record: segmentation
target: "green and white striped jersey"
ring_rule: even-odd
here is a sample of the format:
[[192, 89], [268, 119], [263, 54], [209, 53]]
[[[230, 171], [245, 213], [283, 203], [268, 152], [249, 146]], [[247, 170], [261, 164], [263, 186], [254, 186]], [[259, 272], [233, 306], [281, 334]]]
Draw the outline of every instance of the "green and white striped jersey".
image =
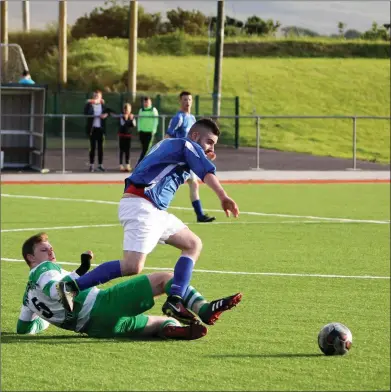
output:
[[18, 321], [17, 330], [18, 333], [36, 333], [48, 327], [49, 323], [61, 328], [71, 330], [77, 332], [81, 331], [88, 321], [99, 290], [95, 287], [81, 292], [74, 298], [74, 312], [67, 312], [59, 300], [59, 297], [55, 286], [60, 281], [64, 281], [79, 277], [75, 271], [71, 273], [63, 269], [58, 264], [47, 261], [38, 265], [30, 271], [29, 278], [23, 298], [23, 303]]

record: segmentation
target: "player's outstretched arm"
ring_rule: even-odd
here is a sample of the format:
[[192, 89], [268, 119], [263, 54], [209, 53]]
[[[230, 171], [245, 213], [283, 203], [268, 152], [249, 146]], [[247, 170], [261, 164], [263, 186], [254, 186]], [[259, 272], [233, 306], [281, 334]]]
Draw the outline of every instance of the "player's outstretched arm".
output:
[[237, 205], [234, 200], [229, 197], [221, 185], [219, 180], [214, 174], [208, 173], [204, 178], [204, 182], [214, 191], [219, 198], [221, 202], [222, 207], [225, 212], [227, 217], [229, 217], [231, 213], [236, 218], [239, 214], [239, 209]]
[[23, 305], [21, 309], [20, 315], [17, 324], [16, 330], [17, 334], [36, 334], [43, 331], [49, 327], [50, 323], [36, 315], [36, 314], [30, 311], [27, 307]]
[[81, 261], [80, 267], [74, 271], [80, 276], [84, 276], [83, 275], [88, 272], [91, 266], [91, 260], [92, 260], [94, 256], [92, 251], [90, 250], [83, 252], [80, 257]]

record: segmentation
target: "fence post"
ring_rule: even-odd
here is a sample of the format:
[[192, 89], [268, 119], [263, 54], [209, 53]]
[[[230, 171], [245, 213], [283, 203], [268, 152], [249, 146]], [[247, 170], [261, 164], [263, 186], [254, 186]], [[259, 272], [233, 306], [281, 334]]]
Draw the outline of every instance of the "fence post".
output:
[[120, 111], [122, 114], [122, 110], [124, 105], [124, 97], [123, 95], [125, 94], [121, 93], [120, 94]]
[[66, 119], [64, 113], [62, 116], [62, 127], [61, 125], [62, 133], [62, 174], [64, 174], [66, 173], [65, 162], [65, 123]]
[[356, 142], [357, 142], [356, 138], [357, 134], [356, 135], [357, 117], [355, 116], [351, 119], [353, 119], [353, 147], [352, 145], [353, 151], [353, 170], [356, 170]]
[[195, 115], [198, 116], [199, 114], [199, 95], [196, 95], [195, 98]]
[[239, 113], [240, 115], [239, 108], [239, 98], [237, 95], [235, 98], [235, 138], [235, 148], [238, 149], [239, 147]]
[[161, 135], [161, 139], [163, 140], [165, 136], [166, 127], [165, 126], [166, 115], [162, 115], [161, 130], [162, 134]]
[[257, 155], [257, 165], [256, 169], [259, 170], [260, 168], [260, 117], [257, 116], [256, 120], [256, 124], [257, 132], [256, 137]]
[[57, 92], [55, 91], [51, 94], [53, 94], [53, 113], [56, 114], [58, 113], [58, 103]]
[[161, 109], [161, 96], [159, 93], [156, 97], [155, 105], [154, 105], [158, 111], [159, 113]]

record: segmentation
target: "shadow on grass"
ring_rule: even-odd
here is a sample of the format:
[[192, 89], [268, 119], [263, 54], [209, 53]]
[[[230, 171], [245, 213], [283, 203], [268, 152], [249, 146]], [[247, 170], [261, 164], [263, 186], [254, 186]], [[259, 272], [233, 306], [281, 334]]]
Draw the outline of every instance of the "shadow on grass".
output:
[[22, 335], [6, 332], [1, 332], [0, 340], [1, 344], [14, 344], [27, 343], [50, 344], [77, 344], [108, 343], [130, 343], [144, 341], [157, 342], [165, 342], [165, 340], [151, 337], [140, 337], [118, 338], [96, 338], [85, 335]]
[[239, 358], [237, 359], [244, 358], [309, 358], [325, 356], [323, 354], [319, 353], [275, 353], [273, 354], [225, 354], [207, 355], [207, 357], [212, 358], [234, 358], [232, 359]]

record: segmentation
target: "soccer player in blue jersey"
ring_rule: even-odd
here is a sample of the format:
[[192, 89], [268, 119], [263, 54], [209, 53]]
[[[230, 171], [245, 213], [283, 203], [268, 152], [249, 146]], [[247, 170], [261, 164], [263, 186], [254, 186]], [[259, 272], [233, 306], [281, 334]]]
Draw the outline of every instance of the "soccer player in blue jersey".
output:
[[[190, 92], [184, 91], [179, 95], [180, 103], [180, 109], [171, 120], [166, 133], [166, 137], [173, 138], [183, 138], [187, 137], [189, 130], [196, 121], [195, 117], [191, 114], [192, 100], [192, 96]], [[198, 178], [192, 170], [190, 176], [187, 182], [188, 182], [190, 190], [190, 197], [198, 222], [211, 222], [215, 220], [215, 217], [209, 216], [203, 212], [199, 194], [199, 189]]]
[[168, 244], [180, 250], [181, 254], [175, 266], [173, 280], [168, 297], [162, 308], [163, 313], [185, 323], [198, 322], [213, 325], [223, 311], [230, 309], [241, 301], [241, 293], [210, 302], [197, 316], [194, 312], [193, 301], [184, 302], [185, 294], [189, 287], [194, 265], [200, 254], [202, 247], [201, 239], [195, 234], [179, 219], [166, 211], [180, 185], [186, 182], [192, 171], [216, 193], [227, 216], [239, 216], [239, 210], [234, 200], [229, 197], [215, 175], [216, 169], [213, 163], [208, 159], [206, 154], [213, 154], [220, 132], [216, 123], [209, 119], [201, 119], [192, 126], [186, 138], [175, 138], [165, 139], [155, 145], [125, 181], [124, 193], [119, 204], [119, 219], [124, 228], [123, 259], [104, 263], [85, 275], [71, 282], [60, 282], [57, 287], [62, 302], [67, 309], [72, 310], [74, 297], [78, 292], [118, 277], [139, 274], [143, 269], [146, 257], [158, 243]]

